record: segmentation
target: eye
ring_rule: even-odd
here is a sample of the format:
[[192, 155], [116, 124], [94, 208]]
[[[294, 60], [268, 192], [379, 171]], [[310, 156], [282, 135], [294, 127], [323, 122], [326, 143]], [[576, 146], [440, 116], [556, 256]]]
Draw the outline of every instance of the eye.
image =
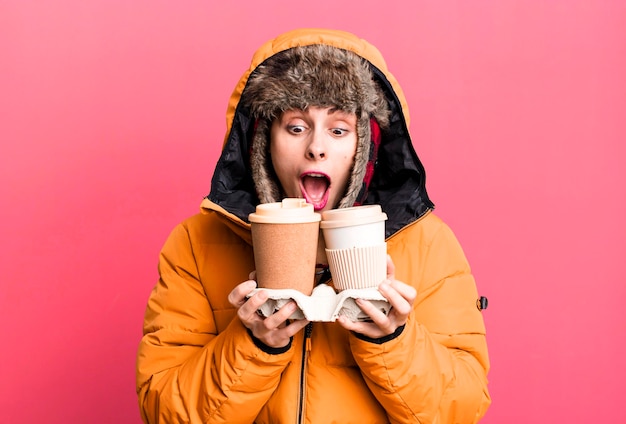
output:
[[333, 128], [330, 130], [333, 136], [340, 137], [345, 135], [349, 132], [348, 131], [347, 129], [339, 128]]
[[304, 132], [305, 130], [305, 126], [303, 125], [289, 125], [287, 128], [290, 133], [295, 134], [300, 134]]

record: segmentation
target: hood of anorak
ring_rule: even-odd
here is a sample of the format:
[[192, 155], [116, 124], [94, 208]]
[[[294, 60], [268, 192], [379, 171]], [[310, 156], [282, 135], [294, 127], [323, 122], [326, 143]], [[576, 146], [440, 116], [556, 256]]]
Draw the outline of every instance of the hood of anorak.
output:
[[335, 30], [313, 29], [301, 29], [286, 33], [262, 45], [253, 56], [249, 69], [241, 77], [230, 98], [227, 111], [227, 129], [223, 144], [222, 153], [215, 168], [208, 200], [218, 207], [210, 207], [228, 215], [233, 220], [248, 223], [248, 217], [260, 202], [253, 182], [250, 161], [251, 143], [255, 133], [255, 121], [252, 117], [249, 109], [240, 102], [251, 73], [265, 60], [277, 53], [299, 46], [323, 44], [351, 51], [365, 59], [370, 63], [373, 76], [388, 100], [391, 113], [388, 127], [383, 130], [377, 158], [367, 195], [361, 204], [379, 204], [388, 216], [386, 231], [388, 237], [434, 208], [426, 193], [424, 169], [413, 147], [408, 130], [409, 114], [405, 98], [400, 86], [389, 71], [381, 54], [374, 46], [352, 34]]

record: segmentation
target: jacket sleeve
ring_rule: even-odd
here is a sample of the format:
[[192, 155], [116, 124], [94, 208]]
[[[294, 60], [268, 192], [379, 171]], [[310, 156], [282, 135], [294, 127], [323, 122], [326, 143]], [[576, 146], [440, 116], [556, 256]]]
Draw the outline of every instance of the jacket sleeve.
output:
[[159, 263], [160, 279], [150, 295], [144, 319], [143, 337], [140, 342], [137, 359], [137, 389], [142, 420], [147, 423], [179, 423], [183, 422], [222, 423], [251, 423], [278, 385], [280, 377], [290, 358], [290, 351], [280, 354], [269, 354], [258, 348], [239, 319], [235, 317], [224, 331], [218, 334], [212, 310], [200, 281], [188, 233], [184, 226], [180, 225], [171, 233], [162, 250]]
[[[405, 328], [397, 338], [378, 344], [351, 337], [351, 349], [370, 389], [385, 409], [392, 423], [475, 423], [484, 415], [490, 403], [486, 377], [489, 367], [484, 325], [482, 316], [476, 305], [477, 293], [474, 280], [461, 247], [450, 229], [437, 218], [438, 225], [432, 235], [419, 235], [427, 240], [410, 240], [401, 249], [403, 257], [396, 264], [396, 278], [417, 288], [418, 296]], [[409, 244], [421, 247], [417, 250]]]

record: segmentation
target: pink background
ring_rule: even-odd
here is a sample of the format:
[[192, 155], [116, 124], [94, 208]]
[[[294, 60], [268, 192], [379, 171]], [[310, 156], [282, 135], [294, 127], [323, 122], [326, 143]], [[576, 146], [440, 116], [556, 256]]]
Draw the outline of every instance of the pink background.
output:
[[328, 1], [129, 1], [125, 0], [0, 1], [0, 237], [0, 423], [140, 423], [134, 387], [134, 362], [146, 300], [155, 281], [157, 256], [168, 233], [180, 220], [196, 212], [203, 196], [208, 193], [211, 173], [223, 139], [227, 98], [258, 45], [285, 30], [306, 26], [329, 27], [353, 31], [378, 46], [408, 96], [414, 142], [428, 172], [428, 187], [439, 213], [455, 230], [473, 267], [481, 294], [492, 304], [484, 313], [492, 362], [489, 385], [494, 402], [483, 423], [625, 422], [624, 394], [626, 334], [625, 289], [626, 215], [626, 5], [625, 1], [533, 0], [372, 2]]

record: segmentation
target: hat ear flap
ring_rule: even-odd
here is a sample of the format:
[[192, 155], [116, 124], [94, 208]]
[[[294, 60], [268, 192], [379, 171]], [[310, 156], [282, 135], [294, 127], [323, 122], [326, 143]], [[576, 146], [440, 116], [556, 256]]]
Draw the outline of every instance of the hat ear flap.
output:
[[370, 120], [370, 131], [371, 137], [369, 158], [366, 167], [361, 189], [354, 204], [356, 206], [361, 205], [367, 196], [369, 186], [372, 181], [378, 156], [378, 152], [382, 138], [380, 126], [376, 118], [372, 117]]
[[[360, 182], [355, 179], [354, 183], [355, 185], [350, 191], [356, 191], [357, 187], [359, 189], [356, 195], [354, 202], [350, 205], [340, 207], [358, 206], [362, 205], [366, 198], [368, 193], [368, 189], [373, 177], [375, 169], [375, 165], [377, 160], [379, 147], [382, 139], [381, 130], [378, 122], [375, 117], [369, 117], [369, 148], [367, 156], [355, 157], [355, 170], [357, 166], [360, 166], [363, 174], [363, 176]], [[353, 175], [356, 175], [355, 171], [353, 171]]]
[[280, 190], [278, 184], [278, 179], [273, 169], [270, 150], [270, 123], [265, 119], [258, 119], [255, 123], [255, 130], [252, 138], [250, 160], [252, 175], [257, 195], [261, 203], [271, 203], [280, 201]]
[[351, 172], [349, 183], [345, 193], [338, 206], [340, 208], [350, 207], [354, 205], [359, 195], [362, 191], [363, 182], [365, 177], [370, 156], [371, 148], [371, 132], [369, 115], [365, 111], [361, 111], [360, 116], [357, 122], [357, 135], [358, 139], [354, 162]]

